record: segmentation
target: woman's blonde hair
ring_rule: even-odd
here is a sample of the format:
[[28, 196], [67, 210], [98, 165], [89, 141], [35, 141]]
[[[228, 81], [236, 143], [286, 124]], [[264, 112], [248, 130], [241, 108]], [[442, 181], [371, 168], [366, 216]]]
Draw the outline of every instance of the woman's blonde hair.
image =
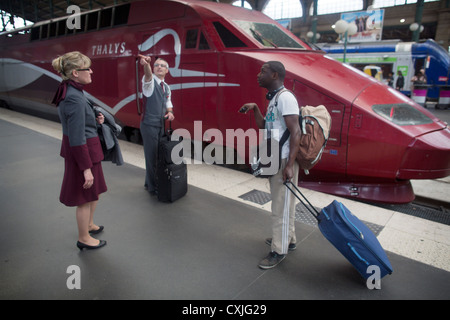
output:
[[52, 65], [55, 70], [60, 74], [63, 80], [67, 80], [70, 79], [73, 70], [78, 69], [84, 68], [88, 68], [91, 66], [91, 62], [90, 58], [83, 54], [77, 51], [73, 51], [65, 54], [56, 58], [52, 61]]

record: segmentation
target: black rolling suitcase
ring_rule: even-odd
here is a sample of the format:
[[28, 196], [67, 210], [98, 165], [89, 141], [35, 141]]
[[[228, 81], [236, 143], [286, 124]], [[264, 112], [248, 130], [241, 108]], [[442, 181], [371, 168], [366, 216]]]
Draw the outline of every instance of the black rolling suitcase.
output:
[[171, 135], [172, 131], [170, 126], [170, 130], [161, 137], [158, 148], [158, 155], [156, 172], [157, 192], [158, 200], [164, 202], [173, 202], [184, 196], [187, 192], [187, 165], [183, 162], [177, 164], [173, 162], [172, 155], [172, 150], [182, 143], [181, 141], [171, 141]]
[[[311, 204], [295, 185], [290, 182], [285, 182], [286, 186], [317, 220], [320, 231], [335, 247], [356, 268], [363, 278], [367, 279], [373, 274], [374, 266], [378, 267], [380, 279], [386, 275], [393, 272], [392, 267], [384, 250], [371, 230], [355, 216], [341, 203], [335, 200], [330, 204], [322, 209], [319, 213]], [[300, 194], [308, 205], [299, 197]]]

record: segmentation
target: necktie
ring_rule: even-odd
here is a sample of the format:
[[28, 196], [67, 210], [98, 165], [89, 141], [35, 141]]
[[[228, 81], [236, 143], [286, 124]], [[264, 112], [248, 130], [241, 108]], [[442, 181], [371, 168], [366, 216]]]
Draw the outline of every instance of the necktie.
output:
[[162, 80], [160, 84], [163, 92], [164, 94], [165, 92], [164, 82]]

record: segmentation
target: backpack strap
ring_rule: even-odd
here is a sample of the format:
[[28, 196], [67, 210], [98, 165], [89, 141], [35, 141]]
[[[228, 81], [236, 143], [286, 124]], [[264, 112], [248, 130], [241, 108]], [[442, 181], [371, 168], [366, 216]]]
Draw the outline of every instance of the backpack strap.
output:
[[288, 139], [290, 135], [290, 133], [288, 129], [286, 128], [285, 132], [284, 132], [282, 137], [281, 138], [279, 144], [280, 142], [280, 151], [281, 149], [284, 145], [285, 143]]
[[278, 99], [281, 93], [286, 92], [291, 92], [288, 89], [284, 88], [282, 89], [278, 92], [277, 93], [275, 97], [275, 101], [274, 106], [277, 107], [278, 103]]
[[[282, 93], [286, 92], [290, 92], [293, 93], [291, 91], [285, 88], [284, 88], [278, 92], [275, 97], [274, 108], [276, 108], [278, 115], [279, 118], [282, 119], [282, 115], [280, 114], [278, 109], [277, 107], [278, 103], [278, 99], [281, 94]], [[280, 147], [282, 147], [287, 140], [287, 139], [289, 136], [289, 132], [283, 118], [283, 122], [281, 123], [284, 123], [285, 131], [281, 139], [280, 140]], [[287, 131], [287, 135], [285, 138], [286, 133]]]
[[[287, 125], [284, 132], [280, 140], [280, 150], [288, 139], [290, 135], [290, 133], [287, 127]], [[275, 97], [275, 100], [274, 107], [277, 107], [278, 103], [278, 99], [282, 92], [289, 92], [293, 94], [295, 96], [291, 91], [285, 88], [284, 88], [278, 92]], [[301, 112], [299, 112], [299, 116], [301, 117]], [[277, 109], [278, 111], [278, 108]]]

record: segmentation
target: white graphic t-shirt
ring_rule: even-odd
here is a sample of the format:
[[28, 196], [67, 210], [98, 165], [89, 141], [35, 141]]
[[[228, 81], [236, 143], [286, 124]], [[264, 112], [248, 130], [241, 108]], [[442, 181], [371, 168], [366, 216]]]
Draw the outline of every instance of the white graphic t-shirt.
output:
[[[265, 118], [266, 139], [271, 138], [275, 139], [276, 141], [280, 141], [281, 138], [287, 127], [283, 116], [292, 115], [299, 115], [299, 108], [298, 103], [295, 96], [290, 91], [283, 89], [270, 101]], [[285, 159], [289, 157], [289, 138], [282, 148], [281, 154], [281, 158]]]

